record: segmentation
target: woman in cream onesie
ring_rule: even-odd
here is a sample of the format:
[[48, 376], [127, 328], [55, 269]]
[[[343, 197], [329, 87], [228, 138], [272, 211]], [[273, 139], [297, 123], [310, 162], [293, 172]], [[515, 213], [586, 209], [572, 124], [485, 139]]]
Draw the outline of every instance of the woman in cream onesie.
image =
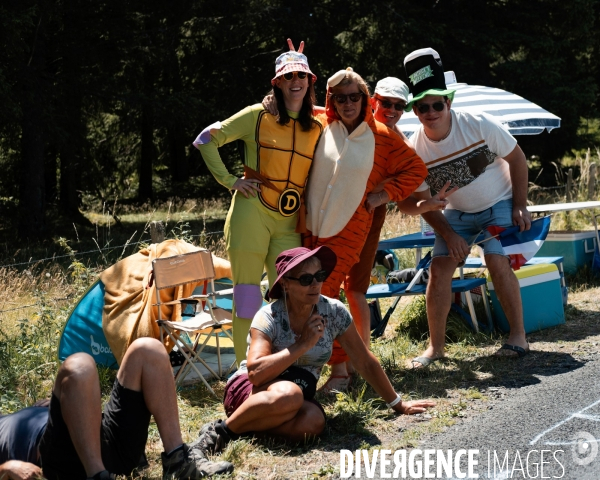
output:
[[[395, 132], [373, 118], [368, 87], [360, 75], [348, 69], [339, 71], [328, 80], [325, 127], [317, 148], [307, 189], [307, 234], [304, 239], [304, 246], [311, 248], [326, 245], [335, 252], [338, 260], [335, 268], [323, 284], [322, 293], [328, 297], [339, 298], [340, 288], [353, 265], [357, 263], [370, 228], [374, 208], [390, 201], [401, 201], [411, 194], [422, 182], [428, 172], [422, 161]], [[348, 377], [344, 363], [349, 359], [338, 343], [329, 362], [332, 366], [332, 375], [324, 389], [341, 388], [347, 386]], [[382, 184], [384, 188], [376, 195], [368, 195]]]

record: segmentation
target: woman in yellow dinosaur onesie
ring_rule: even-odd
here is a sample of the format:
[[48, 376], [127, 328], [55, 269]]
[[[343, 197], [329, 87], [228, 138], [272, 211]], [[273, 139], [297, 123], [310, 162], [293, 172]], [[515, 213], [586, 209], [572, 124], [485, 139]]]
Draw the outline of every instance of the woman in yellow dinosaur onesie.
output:
[[[316, 145], [322, 131], [322, 125], [313, 118], [313, 106], [315, 101], [314, 84], [316, 77], [310, 70], [306, 56], [302, 54], [303, 41], [296, 53], [292, 42], [288, 39], [290, 51], [279, 56], [276, 61], [276, 74], [271, 82], [280, 114], [275, 116], [265, 111], [261, 104], [249, 106], [223, 122], [217, 122], [204, 129], [194, 142], [215, 179], [225, 187], [235, 191], [225, 224], [226, 247], [231, 264], [234, 287], [233, 331], [235, 352], [238, 363], [245, 359], [247, 334], [254, 315], [262, 305], [260, 282], [265, 266], [270, 283], [276, 279], [275, 260], [282, 251], [300, 246], [301, 240], [296, 228], [304, 196], [304, 190]], [[244, 141], [244, 177], [239, 178], [229, 173], [218, 152], [218, 147], [236, 140]]]

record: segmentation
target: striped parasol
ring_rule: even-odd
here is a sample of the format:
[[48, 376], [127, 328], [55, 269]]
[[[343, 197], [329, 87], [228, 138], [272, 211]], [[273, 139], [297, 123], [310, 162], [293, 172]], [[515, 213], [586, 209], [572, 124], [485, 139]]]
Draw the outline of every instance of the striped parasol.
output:
[[[548, 111], [518, 95], [497, 88], [457, 83], [454, 72], [445, 72], [447, 88], [456, 90], [452, 107], [455, 110], [477, 113], [484, 112], [496, 117], [502, 124], [507, 125], [511, 135], [532, 135], [541, 133], [545, 130], [549, 131], [560, 126], [561, 119]], [[422, 125], [412, 111], [403, 114], [398, 124], [403, 133], [408, 137]]]

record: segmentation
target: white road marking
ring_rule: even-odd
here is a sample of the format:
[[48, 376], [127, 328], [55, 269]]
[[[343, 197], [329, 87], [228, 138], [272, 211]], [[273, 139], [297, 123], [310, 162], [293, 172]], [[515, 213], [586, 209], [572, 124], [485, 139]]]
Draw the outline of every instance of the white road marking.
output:
[[[575, 418], [584, 418], [591, 417], [587, 419], [596, 421], [600, 421], [600, 415], [584, 415], [583, 411], [584, 412], [600, 404], [600, 400], [599, 400], [579, 411], [573, 414], [564, 420], [558, 423], [536, 436], [529, 444], [533, 445], [539, 441], [543, 436], [555, 429], [561, 426], [571, 420]], [[551, 443], [545, 443], [549, 445]], [[568, 443], [564, 443], [565, 445]]]

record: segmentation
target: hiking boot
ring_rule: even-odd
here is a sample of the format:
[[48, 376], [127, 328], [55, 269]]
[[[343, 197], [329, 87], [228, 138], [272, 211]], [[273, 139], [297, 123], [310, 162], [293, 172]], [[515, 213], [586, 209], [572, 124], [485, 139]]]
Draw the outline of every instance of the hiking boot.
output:
[[223, 451], [226, 445], [231, 441], [230, 437], [221, 425], [221, 420], [210, 422], [206, 424], [201, 428], [199, 438], [189, 445], [195, 449], [199, 449], [205, 453], [214, 454]]
[[115, 475], [110, 473], [106, 470], [105, 470], [98, 472], [94, 475], [91, 477], [89, 477], [85, 480], [115, 480], [116, 476]]
[[[215, 424], [220, 421], [218, 419], [217, 421], [209, 422], [203, 425], [199, 433], [199, 437], [200, 437], [205, 433], [210, 430], [210, 431], [214, 431], [215, 429]], [[199, 439], [195, 440], [198, 441], [198, 440]]]
[[208, 460], [203, 452], [197, 449], [193, 449], [184, 443], [183, 447], [177, 450], [168, 456], [163, 452], [161, 456], [163, 467], [163, 480], [182, 479], [186, 479], [194, 480], [202, 478], [209, 477], [213, 475], [231, 473], [234, 468], [232, 464], [224, 461], [220, 462], [213, 462]]

